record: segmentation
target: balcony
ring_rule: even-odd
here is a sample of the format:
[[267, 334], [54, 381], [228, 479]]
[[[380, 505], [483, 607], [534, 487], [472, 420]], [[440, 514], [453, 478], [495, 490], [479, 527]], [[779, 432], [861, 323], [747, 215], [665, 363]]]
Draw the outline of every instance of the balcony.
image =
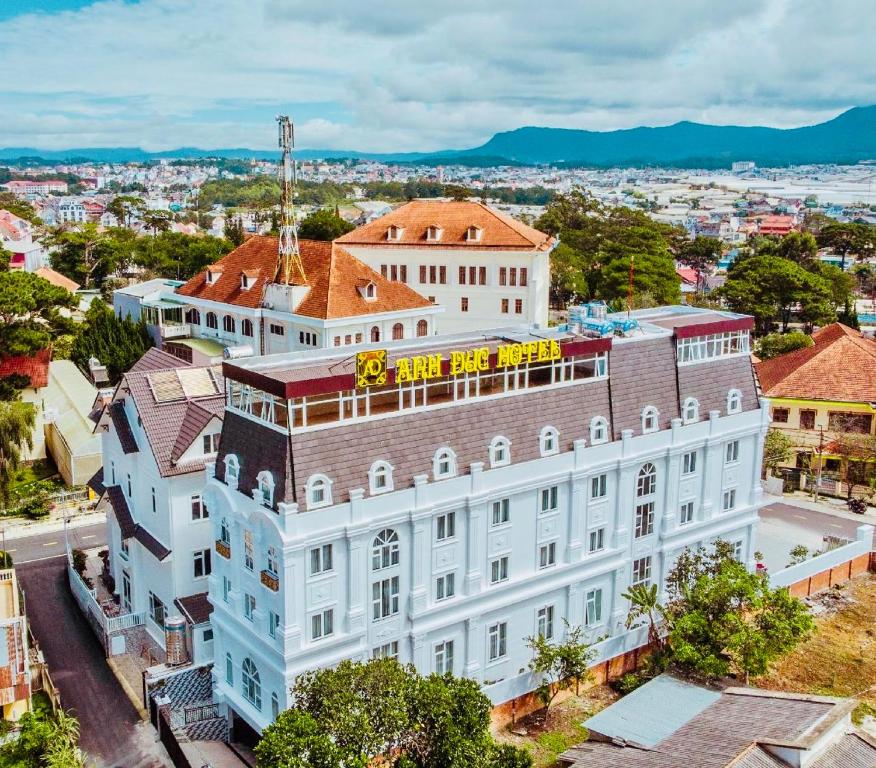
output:
[[279, 581], [278, 577], [267, 570], [262, 570], [260, 576], [261, 584], [276, 592], [279, 590]]
[[172, 324], [170, 325], [163, 325], [159, 326], [162, 339], [166, 339], [185, 338], [190, 336], [190, 328], [189, 324]]
[[215, 548], [218, 554], [226, 559], [230, 559], [231, 555], [231, 549], [229, 544], [221, 540], [216, 540], [215, 544]]

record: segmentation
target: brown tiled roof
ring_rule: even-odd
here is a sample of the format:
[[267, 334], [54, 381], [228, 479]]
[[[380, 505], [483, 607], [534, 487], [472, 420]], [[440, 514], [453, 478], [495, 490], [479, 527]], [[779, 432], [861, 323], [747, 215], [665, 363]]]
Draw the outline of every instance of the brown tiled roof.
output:
[[[497, 249], [512, 250], [545, 250], [551, 247], [554, 241], [552, 237], [480, 202], [458, 201], [414, 200], [338, 238], [336, 242], [351, 245], [410, 246], [414, 245], [441, 248]], [[437, 225], [443, 230], [439, 241], [426, 241], [426, 229]], [[387, 240], [387, 231], [392, 225], [403, 228], [399, 240]], [[469, 228], [475, 226], [481, 229], [480, 240], [467, 241], [466, 235]]]
[[162, 351], [156, 348], [151, 348], [130, 368], [129, 372], [137, 372], [153, 370], [161, 370], [173, 368], [188, 367], [189, 363], [175, 356]]
[[54, 286], [64, 288], [73, 294], [80, 288], [79, 284], [60, 273], [48, 267], [40, 267], [35, 272], [36, 275], [46, 280]]
[[[300, 245], [301, 260], [310, 290], [295, 310], [296, 314], [323, 319], [348, 317], [377, 313], [431, 307], [432, 303], [404, 283], [389, 281], [354, 257], [342, 247], [328, 242], [301, 240]], [[278, 238], [269, 236], [253, 236], [218, 262], [212, 269], [222, 273], [212, 285], [206, 283], [206, 270], [193, 277], [176, 291], [181, 295], [197, 297], [217, 302], [252, 308], [260, 307], [266, 285], [273, 281], [277, 271]], [[361, 281], [372, 282], [377, 286], [376, 300], [366, 300], [357, 289]], [[245, 273], [258, 274], [249, 289], [241, 288], [240, 274]]]
[[175, 600], [175, 604], [183, 614], [186, 619], [193, 625], [202, 624], [208, 622], [213, 611], [213, 606], [208, 599], [208, 593], [204, 592], [188, 596], [179, 598]]
[[171, 453], [171, 460], [176, 462], [215, 416], [222, 418], [222, 414], [216, 414], [212, 409], [202, 407], [197, 401], [189, 401], [187, 405], [186, 411]]
[[125, 411], [124, 402], [120, 399], [108, 405], [108, 412], [111, 420], [124, 453], [127, 454], [138, 452], [138, 447]]
[[171, 554], [171, 550], [166, 547], [160, 542], [145, 528], [134, 520], [124, 494], [118, 484], [107, 488], [106, 493], [120, 529], [122, 539], [134, 538], [139, 542], [160, 561], [165, 559]]
[[133, 537], [138, 541], [159, 561], [163, 561], [171, 554], [171, 550], [166, 547], [159, 541], [145, 528], [138, 523]]
[[757, 364], [756, 371], [766, 397], [786, 397], [800, 399], [829, 400], [853, 402], [876, 402], [876, 341], [868, 339], [858, 332], [839, 323], [834, 323], [813, 334], [814, 345]]

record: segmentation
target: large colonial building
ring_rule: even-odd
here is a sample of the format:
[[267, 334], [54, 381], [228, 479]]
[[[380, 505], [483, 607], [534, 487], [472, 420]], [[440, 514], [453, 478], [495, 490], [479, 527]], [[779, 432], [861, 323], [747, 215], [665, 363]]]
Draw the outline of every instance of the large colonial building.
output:
[[237, 719], [260, 731], [289, 703], [288, 692], [298, 674], [314, 667], [388, 654], [427, 672], [451, 672], [478, 680], [495, 703], [534, 688], [525, 638], [536, 633], [560, 639], [566, 620], [585, 627], [590, 641], [622, 631], [629, 607], [621, 595], [633, 584], [661, 582], [681, 550], [723, 538], [733, 543], [739, 559], [753, 563], [753, 534], [761, 501], [760, 468], [768, 415], [758, 399], [749, 354], [750, 317], [672, 306], [605, 321], [615, 332], [589, 338], [560, 329], [464, 334], [225, 362], [226, 405], [221, 444], [204, 491], [216, 540], [209, 588], [214, 636], [214, 695]]
[[549, 280], [549, 256], [556, 243], [554, 238], [479, 202], [417, 200], [409, 203], [340, 237], [337, 241], [354, 256], [390, 280], [407, 284], [447, 309], [441, 320], [441, 333], [475, 331], [520, 323], [546, 327], [548, 320]]

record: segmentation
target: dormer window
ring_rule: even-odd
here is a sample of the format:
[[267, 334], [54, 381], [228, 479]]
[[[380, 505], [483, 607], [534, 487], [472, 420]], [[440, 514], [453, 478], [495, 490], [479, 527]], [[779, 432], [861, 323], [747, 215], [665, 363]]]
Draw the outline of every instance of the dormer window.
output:
[[387, 241], [397, 241], [401, 240], [405, 228], [395, 225], [390, 225], [387, 230]]
[[319, 474], [311, 476], [308, 480], [306, 486], [306, 494], [308, 509], [313, 509], [326, 506], [330, 506], [332, 502], [331, 482], [327, 476]]
[[258, 486], [257, 489], [257, 501], [264, 506], [270, 507], [273, 505], [274, 485], [273, 475], [268, 471], [263, 471], [258, 474], [257, 479]]
[[483, 231], [480, 227], [476, 226], [469, 226], [466, 231], [466, 242], [478, 242], [481, 240]]
[[246, 290], [250, 289], [256, 282], [258, 275], [258, 270], [245, 270], [241, 272], [240, 279], [240, 283], [241, 289]]
[[441, 479], [449, 478], [456, 475], [456, 454], [448, 447], [443, 447], [437, 451], [433, 459], [433, 475], [436, 480]]
[[742, 408], [742, 393], [737, 389], [732, 389], [728, 392], [727, 399], [727, 414], [733, 414], [741, 412]]
[[682, 419], [685, 424], [690, 424], [699, 421], [699, 402], [694, 398], [686, 398], [683, 404], [682, 413]]
[[394, 467], [386, 461], [378, 460], [372, 466], [369, 472], [369, 481], [370, 491], [372, 495], [392, 491], [393, 489], [393, 479], [392, 474]]
[[596, 416], [590, 421], [590, 428], [591, 444], [599, 444], [608, 442], [609, 437], [608, 430], [608, 421], [604, 417]]
[[236, 485], [239, 477], [239, 462], [236, 456], [232, 454], [227, 454], [224, 459], [225, 467], [225, 482], [229, 485]]
[[440, 241], [443, 233], [443, 229], [437, 225], [432, 225], [427, 227], [426, 234], [426, 240], [431, 242], [435, 242]]
[[214, 267], [207, 269], [206, 275], [206, 281], [208, 285], [214, 284], [220, 279], [222, 274], [222, 270]]
[[648, 406], [643, 409], [641, 416], [642, 426], [642, 433], [645, 434], [658, 431], [659, 429], [659, 411], [653, 406]]
[[559, 436], [558, 432], [554, 427], [546, 426], [540, 431], [540, 452], [541, 456], [548, 456], [557, 454], [559, 451]]
[[377, 297], [377, 285], [372, 281], [367, 280], [360, 282], [358, 288], [361, 296], [367, 301], [374, 301]]
[[508, 465], [511, 459], [510, 454], [510, 441], [506, 438], [502, 436], [497, 436], [491, 442], [489, 448], [490, 467], [496, 467]]

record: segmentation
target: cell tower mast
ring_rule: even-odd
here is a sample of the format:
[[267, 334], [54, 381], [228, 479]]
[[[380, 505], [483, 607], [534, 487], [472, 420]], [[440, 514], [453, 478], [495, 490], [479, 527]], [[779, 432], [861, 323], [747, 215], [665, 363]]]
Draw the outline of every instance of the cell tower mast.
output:
[[278, 250], [279, 264], [285, 285], [291, 284], [295, 280], [304, 283], [306, 279], [300, 255], [297, 226], [294, 207], [294, 198], [297, 179], [297, 168], [293, 157], [294, 141], [294, 127], [289, 117], [285, 115], [276, 116], [279, 130], [279, 146], [282, 151], [282, 163], [280, 171], [281, 195], [279, 244]]

